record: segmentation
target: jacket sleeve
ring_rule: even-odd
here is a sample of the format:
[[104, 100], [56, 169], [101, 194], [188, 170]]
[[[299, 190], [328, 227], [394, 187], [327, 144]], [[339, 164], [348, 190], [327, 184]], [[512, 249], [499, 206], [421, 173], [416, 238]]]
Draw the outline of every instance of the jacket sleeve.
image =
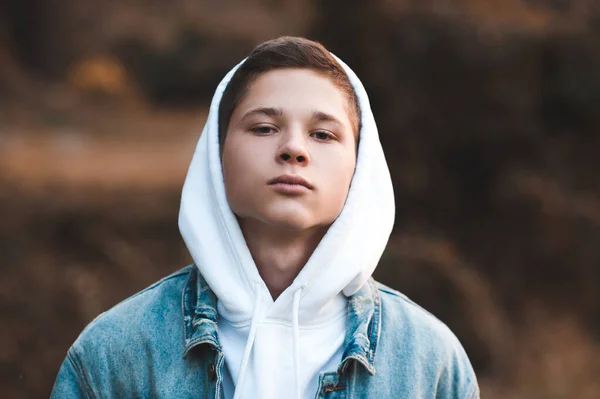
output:
[[96, 398], [86, 380], [81, 364], [78, 360], [78, 356], [72, 347], [68, 352], [66, 357], [58, 373], [51, 395], [51, 399], [68, 398]]
[[454, 347], [450, 354], [444, 370], [440, 376], [437, 387], [438, 397], [445, 398], [476, 399], [480, 399], [480, 392], [476, 376], [471, 364], [464, 350], [456, 338]]
[[442, 377], [438, 383], [437, 390], [437, 398], [460, 399], [480, 399], [480, 392], [479, 387], [474, 375], [464, 378], [457, 377], [456, 373], [453, 377], [447, 378]]

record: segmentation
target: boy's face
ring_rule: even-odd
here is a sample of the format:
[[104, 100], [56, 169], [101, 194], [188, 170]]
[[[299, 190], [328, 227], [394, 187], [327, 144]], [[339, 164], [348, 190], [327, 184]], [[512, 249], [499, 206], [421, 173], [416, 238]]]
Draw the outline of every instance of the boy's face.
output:
[[234, 213], [246, 223], [260, 222], [275, 227], [298, 230], [304, 230], [328, 226], [337, 218], [344, 205], [356, 164], [356, 135], [352, 128], [347, 97], [327, 78], [307, 69], [280, 69], [267, 72], [254, 81], [245, 97], [232, 114], [223, 148], [222, 160], [224, 179], [228, 201]]

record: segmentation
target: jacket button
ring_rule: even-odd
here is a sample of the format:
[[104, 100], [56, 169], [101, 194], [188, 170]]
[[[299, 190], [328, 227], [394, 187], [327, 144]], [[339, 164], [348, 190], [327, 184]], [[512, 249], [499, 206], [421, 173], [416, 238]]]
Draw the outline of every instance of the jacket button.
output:
[[216, 377], [216, 368], [214, 364], [210, 364], [208, 368], [208, 379], [210, 380], [214, 380]]

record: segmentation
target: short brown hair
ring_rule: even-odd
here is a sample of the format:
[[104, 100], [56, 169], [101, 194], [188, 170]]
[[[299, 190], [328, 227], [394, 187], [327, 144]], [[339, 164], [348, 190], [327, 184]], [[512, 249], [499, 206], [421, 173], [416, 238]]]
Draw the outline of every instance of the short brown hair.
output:
[[330, 79], [348, 97], [352, 122], [356, 133], [360, 131], [361, 124], [360, 109], [357, 96], [347, 75], [341, 66], [322, 44], [304, 38], [286, 36], [264, 42], [256, 47], [241, 66], [234, 73], [223, 94], [219, 108], [219, 132], [221, 152], [232, 114], [247, 93], [250, 86], [259, 76], [271, 70], [287, 68], [303, 68], [312, 70]]

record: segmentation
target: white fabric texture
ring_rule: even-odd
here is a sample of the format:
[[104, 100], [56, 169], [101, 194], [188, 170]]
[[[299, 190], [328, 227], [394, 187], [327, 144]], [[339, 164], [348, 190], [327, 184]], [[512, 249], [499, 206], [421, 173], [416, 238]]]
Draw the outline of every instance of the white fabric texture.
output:
[[344, 208], [293, 283], [274, 301], [259, 274], [236, 219], [226, 199], [220, 156], [218, 130], [218, 110], [222, 95], [231, 77], [240, 64], [232, 69], [219, 84], [212, 100], [208, 118], [195, 151], [183, 188], [179, 218], [180, 232], [195, 263], [218, 299], [219, 325], [219, 339], [224, 351], [228, 374], [224, 382], [225, 398], [314, 398], [320, 371], [335, 371], [341, 360], [347, 320], [346, 313], [347, 297], [358, 291], [373, 273], [386, 245], [393, 226], [395, 211], [392, 183], [367, 95], [361, 82], [350, 68], [336, 57], [346, 72], [358, 96], [362, 122], [356, 168]]

